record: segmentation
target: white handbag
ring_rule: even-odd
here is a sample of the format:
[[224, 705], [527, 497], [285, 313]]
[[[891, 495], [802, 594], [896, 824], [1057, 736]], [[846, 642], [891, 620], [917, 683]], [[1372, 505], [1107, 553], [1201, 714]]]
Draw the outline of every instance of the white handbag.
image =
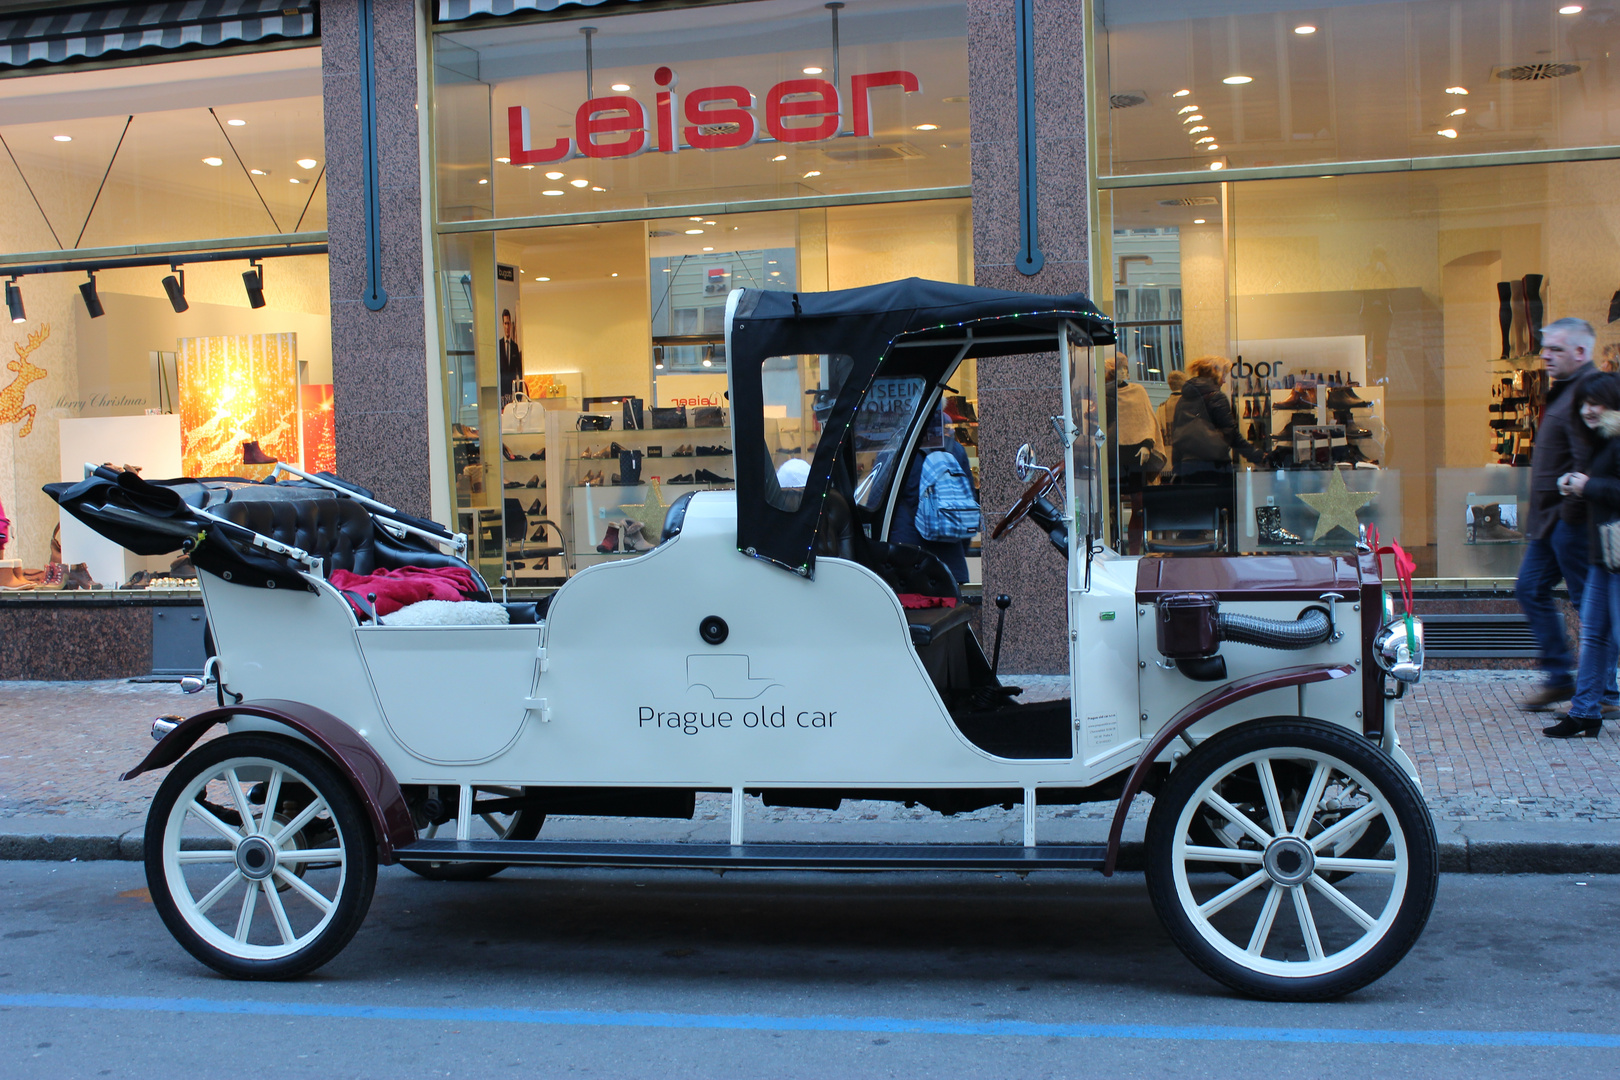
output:
[[514, 394], [512, 401], [503, 407], [501, 417], [501, 431], [506, 432], [543, 432], [545, 428], [543, 406], [528, 397], [526, 393], [519, 392]]

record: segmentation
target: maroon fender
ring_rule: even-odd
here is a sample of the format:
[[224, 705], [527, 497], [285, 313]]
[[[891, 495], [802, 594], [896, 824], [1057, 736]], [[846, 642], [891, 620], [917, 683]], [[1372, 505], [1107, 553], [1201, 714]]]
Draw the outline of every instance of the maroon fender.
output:
[[1110, 877], [1115, 869], [1126, 815], [1159, 754], [1176, 738], [1201, 719], [1249, 696], [1287, 687], [1345, 678], [1355, 673], [1355, 665], [1345, 664], [1331, 667], [1307, 666], [1280, 669], [1234, 681], [1217, 688], [1189, 703], [1158, 731], [1138, 761], [1127, 780], [1113, 819], [1102, 873]]
[[136, 767], [121, 776], [125, 781], [150, 770], [166, 767], [179, 760], [210, 728], [235, 716], [248, 716], [277, 721], [309, 739], [327, 754], [363, 799], [377, 838], [379, 860], [386, 865], [396, 861], [394, 851], [417, 840], [414, 822], [398, 783], [388, 766], [358, 732], [338, 718], [318, 708], [297, 702], [279, 699], [260, 699], [209, 710], [187, 719], [170, 732]]

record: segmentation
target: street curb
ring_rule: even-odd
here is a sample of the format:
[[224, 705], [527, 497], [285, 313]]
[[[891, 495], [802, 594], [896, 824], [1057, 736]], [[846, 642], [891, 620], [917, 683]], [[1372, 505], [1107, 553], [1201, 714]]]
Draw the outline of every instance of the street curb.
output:
[[[1439, 846], [1441, 872], [1449, 874], [1531, 874], [1554, 875], [1583, 874], [1620, 874], [1620, 840], [1557, 842], [1472, 839], [1451, 834], [1443, 837]], [[119, 834], [87, 835], [0, 833], [0, 861], [141, 861], [144, 857], [143, 830], [133, 829]], [[1123, 872], [1141, 872], [1145, 863], [1143, 843], [1127, 841], [1121, 847], [1117, 868]]]

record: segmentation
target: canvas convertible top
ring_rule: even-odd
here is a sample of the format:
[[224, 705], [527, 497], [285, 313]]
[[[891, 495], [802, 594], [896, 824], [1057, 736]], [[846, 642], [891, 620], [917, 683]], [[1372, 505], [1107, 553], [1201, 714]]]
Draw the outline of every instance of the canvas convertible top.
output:
[[[1065, 326], [1080, 345], [1106, 345], [1116, 341], [1112, 325], [1084, 295], [1048, 296], [910, 278], [861, 288], [818, 293], [742, 289], [734, 293], [728, 312], [727, 347], [736, 459], [739, 550], [809, 577], [814, 575], [815, 536], [837, 462], [851, 460], [850, 429], [878, 374], [900, 370], [924, 379], [931, 392], [919, 399], [917, 422], [936, 394], [936, 389], [962, 359], [1053, 351]], [[777, 487], [769, 455], [751, 450], [765, 445], [763, 372], [770, 358], [807, 354], [834, 355], [847, 359], [848, 368], [820, 420], [826, 434], [817, 445], [802, 499], [793, 509], [783, 509], [770, 497]], [[904, 342], [903, 359], [895, 352]]]

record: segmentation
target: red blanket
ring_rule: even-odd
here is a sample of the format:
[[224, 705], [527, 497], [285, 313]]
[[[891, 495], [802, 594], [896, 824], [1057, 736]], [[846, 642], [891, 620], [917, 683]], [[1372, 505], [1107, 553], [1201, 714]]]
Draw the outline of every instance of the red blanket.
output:
[[[464, 567], [447, 567], [406, 567], [394, 570], [380, 569], [369, 575], [358, 575], [342, 569], [333, 570], [329, 579], [334, 587], [362, 598], [376, 594], [375, 608], [379, 616], [387, 615], [416, 602], [431, 599], [462, 602], [478, 592], [471, 571]], [[366, 614], [354, 597], [349, 597], [358, 614]]]
[[936, 607], [953, 608], [958, 604], [955, 598], [926, 596], [921, 594], [899, 593], [898, 597], [904, 609], [923, 609]]

